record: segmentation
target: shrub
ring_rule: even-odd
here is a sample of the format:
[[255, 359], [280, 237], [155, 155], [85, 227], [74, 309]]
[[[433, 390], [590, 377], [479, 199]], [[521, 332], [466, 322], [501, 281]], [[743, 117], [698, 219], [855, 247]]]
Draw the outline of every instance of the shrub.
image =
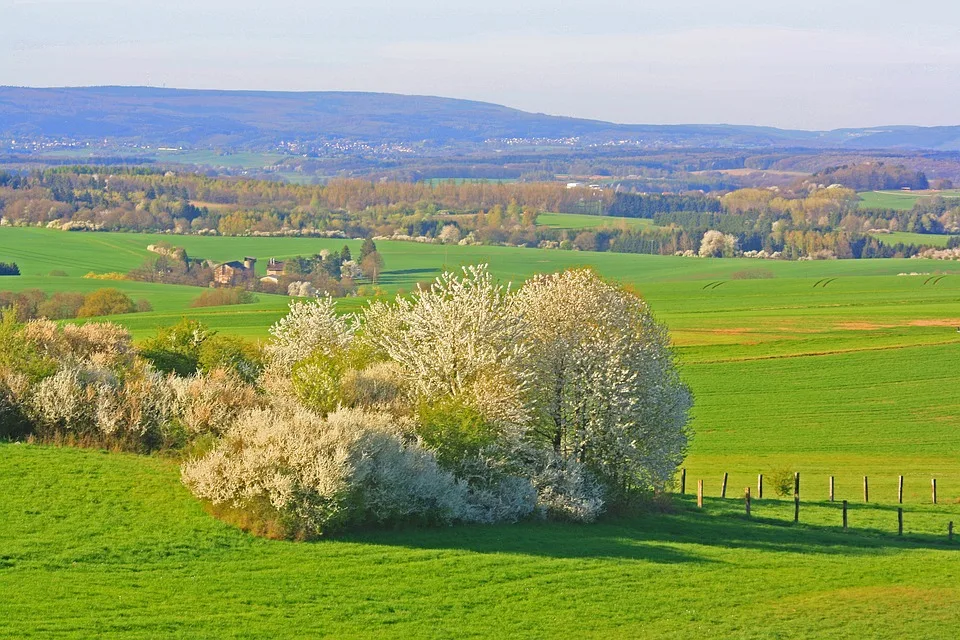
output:
[[20, 276], [20, 269], [16, 263], [12, 263], [0, 262], [0, 276]]
[[190, 306], [194, 308], [215, 306], [219, 306], [245, 304], [256, 302], [256, 298], [251, 292], [239, 287], [232, 288], [216, 288], [205, 291], [192, 301]]
[[425, 445], [436, 453], [438, 462], [446, 469], [456, 469], [468, 458], [479, 456], [482, 450], [494, 444], [499, 434], [497, 429], [486, 420], [479, 410], [460, 400], [453, 398], [441, 398], [432, 402], [422, 400], [417, 409], [417, 432], [423, 440]]
[[77, 317], [92, 317], [132, 313], [136, 307], [130, 297], [116, 289], [108, 288], [94, 291], [87, 296], [77, 313]]
[[246, 412], [212, 452], [183, 466], [183, 480], [197, 496], [215, 505], [225, 505], [262, 514], [270, 511], [286, 535], [311, 537], [329, 534], [349, 526], [417, 521], [445, 523], [468, 519], [467, 487], [439, 468], [434, 457], [403, 435], [403, 430], [392, 415], [355, 410], [339, 410], [325, 419], [303, 409], [265, 409]]
[[168, 381], [172, 388], [176, 404], [176, 415], [189, 439], [208, 434], [220, 435], [227, 431], [242, 412], [256, 407], [261, 403], [252, 386], [246, 384], [230, 371], [218, 368], [206, 374], [201, 373], [189, 378], [170, 377]]
[[79, 293], [57, 292], [52, 295], [49, 299], [39, 304], [37, 308], [37, 316], [53, 320], [76, 318], [85, 300], [85, 296]]
[[312, 355], [294, 364], [291, 373], [291, 381], [297, 397], [304, 406], [323, 415], [332, 411], [342, 403], [342, 381], [347, 369], [343, 354], [331, 354], [319, 347]]
[[533, 484], [538, 492], [537, 504], [546, 516], [557, 519], [585, 522], [592, 522], [601, 514], [604, 508], [603, 489], [582, 465], [573, 460], [548, 455], [540, 467], [533, 475]]
[[341, 393], [343, 401], [347, 406], [391, 411], [400, 414], [407, 413], [407, 399], [408, 381], [402, 368], [394, 362], [376, 362], [360, 370], [350, 369], [343, 376]]
[[93, 272], [89, 272], [82, 277], [88, 279], [102, 280], [123, 281], [129, 280], [128, 276], [125, 274], [117, 272], [99, 273]]
[[156, 336], [142, 342], [140, 354], [159, 370], [166, 373], [174, 373], [183, 377], [193, 375], [200, 367], [200, 353], [201, 347], [211, 334], [203, 324], [198, 321], [185, 318], [175, 325], [158, 327]]
[[149, 300], [141, 298], [141, 299], [136, 300], [134, 307], [134, 311], [139, 313], [142, 312], [148, 312], [153, 311], [153, 307], [151, 302]]
[[197, 362], [199, 370], [204, 373], [210, 373], [218, 369], [225, 369], [231, 372], [247, 383], [254, 383], [259, 377], [263, 369], [263, 355], [258, 345], [236, 336], [226, 336], [208, 332], [201, 342], [197, 356]]
[[114, 323], [102, 322], [92, 322], [81, 325], [67, 324], [61, 326], [49, 320], [34, 320], [23, 325], [23, 336], [38, 353], [56, 362], [69, 364], [80, 363], [93, 363], [99, 366], [111, 367], [118, 370], [132, 365], [135, 353], [132, 344], [132, 339], [128, 330]]
[[15, 391], [11, 387], [8, 381], [0, 378], [0, 439], [17, 439], [28, 435], [32, 430], [32, 424], [23, 409]]
[[269, 365], [289, 375], [295, 364], [314, 355], [317, 349], [331, 357], [338, 357], [350, 347], [354, 330], [347, 320], [337, 315], [332, 298], [328, 296], [311, 301], [296, 301], [291, 303], [289, 313], [270, 328], [272, 340], [265, 350]]
[[795, 477], [794, 472], [787, 469], [779, 469], [769, 474], [770, 482], [776, 494], [781, 497], [787, 497], [793, 494]]
[[755, 279], [771, 279], [775, 277], [775, 274], [771, 271], [767, 269], [744, 269], [732, 273], [730, 277], [734, 280]]

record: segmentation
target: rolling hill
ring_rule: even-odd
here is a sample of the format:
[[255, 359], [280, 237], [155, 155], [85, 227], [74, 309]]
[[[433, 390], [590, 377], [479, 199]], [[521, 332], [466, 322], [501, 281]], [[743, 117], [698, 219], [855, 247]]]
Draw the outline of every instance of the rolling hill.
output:
[[513, 138], [549, 140], [577, 138], [579, 145], [627, 140], [640, 146], [694, 148], [767, 148], [776, 147], [870, 149], [884, 148], [960, 150], [960, 127], [917, 127], [901, 126], [820, 132], [733, 125], [631, 125], [530, 113], [490, 103], [437, 97], [355, 92], [277, 92], [167, 89], [144, 87], [87, 87], [53, 88], [0, 87], [0, 139], [49, 139], [68, 138], [74, 140], [204, 148], [227, 144], [239, 150], [261, 150], [275, 147], [283, 141], [328, 141], [343, 140], [433, 146], [468, 145]]

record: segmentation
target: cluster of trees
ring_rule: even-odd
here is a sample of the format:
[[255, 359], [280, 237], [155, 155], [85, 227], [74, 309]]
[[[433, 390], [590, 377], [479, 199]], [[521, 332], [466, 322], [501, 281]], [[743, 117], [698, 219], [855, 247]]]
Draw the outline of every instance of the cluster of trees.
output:
[[910, 169], [902, 165], [892, 165], [881, 162], [868, 162], [828, 168], [814, 174], [810, 181], [826, 185], [837, 184], [856, 191], [864, 191], [885, 190], [906, 188], [923, 190], [929, 188], [929, 182], [924, 172]]
[[[774, 253], [789, 259], [830, 254], [840, 257], [911, 255], [923, 250], [923, 245], [891, 247], [871, 239], [877, 230], [960, 234], [960, 206], [945, 198], [921, 199], [912, 211], [863, 210], [855, 191], [841, 184], [884, 186], [883, 179], [899, 184], [911, 177], [904, 167], [874, 163], [839, 167], [783, 188], [749, 188], [720, 193], [650, 194], [626, 193], [609, 189], [569, 188], [563, 183], [402, 182], [337, 179], [324, 186], [293, 185], [260, 180], [215, 178], [197, 175], [163, 173], [140, 169], [108, 173], [102, 168], [64, 168], [0, 179], [0, 213], [8, 224], [58, 224], [68, 220], [76, 229], [167, 230], [183, 233], [310, 235], [395, 239], [668, 254], [698, 250], [706, 231], [715, 230], [736, 236], [741, 250]], [[359, 273], [375, 281], [381, 268], [358, 259], [345, 275], [342, 263], [306, 257], [299, 261], [299, 277], [272, 287], [284, 292], [296, 281], [336, 295], [349, 292]], [[659, 228], [572, 231], [536, 226], [537, 214], [546, 211], [571, 211], [653, 219]], [[210, 282], [209, 264], [193, 263], [184, 256], [154, 258], [134, 278], [192, 284]]]
[[[302, 289], [309, 290], [309, 295], [320, 293], [334, 297], [341, 297], [357, 291], [358, 281], [363, 277], [376, 286], [384, 267], [384, 261], [373, 240], [367, 237], [362, 244], [359, 255], [355, 261], [350, 250], [345, 244], [341, 250], [332, 252], [325, 250], [310, 256], [295, 256], [285, 260], [282, 274], [272, 279], [249, 278], [237, 283], [240, 288], [249, 291], [295, 295]], [[208, 287], [214, 284], [214, 263], [208, 260], [191, 258], [184, 249], [164, 241], [151, 246], [151, 250], [158, 254], [147, 259], [144, 264], [128, 273], [127, 277], [132, 280]], [[249, 296], [235, 291], [231, 293], [208, 292], [205, 298], [195, 306], [209, 306], [217, 300], [228, 300], [222, 304], [237, 304], [249, 301]]]
[[4, 262], [0, 262], [0, 276], [16, 276], [20, 275], [20, 270], [18, 266], [15, 262], [9, 263]]
[[272, 339], [262, 349], [218, 335], [189, 320], [165, 329], [136, 348], [125, 330], [111, 323], [61, 326], [42, 319], [20, 324], [8, 313], [0, 324], [0, 437], [29, 437], [121, 447], [136, 451], [186, 450], [183, 482], [221, 516], [272, 536], [315, 537], [353, 527], [397, 523], [509, 522], [538, 516], [591, 522], [605, 510], [669, 485], [686, 449], [690, 393], [679, 379], [666, 333], [641, 299], [583, 269], [539, 276], [513, 291], [496, 284], [484, 267], [470, 267], [460, 275], [448, 273], [409, 298], [373, 303], [355, 317], [338, 316], [330, 298], [293, 302], [289, 314], [271, 329]]
[[395, 234], [403, 225], [417, 222], [404, 218], [428, 216], [440, 211], [476, 212], [514, 203], [536, 211], [580, 211], [585, 201], [607, 205], [612, 194], [586, 188], [568, 189], [562, 183], [414, 182], [380, 182], [352, 179], [336, 179], [325, 185], [295, 185], [263, 180], [216, 178], [143, 169], [123, 169], [100, 167], [66, 167], [18, 175], [0, 173], [0, 213], [10, 224], [76, 223], [107, 230], [140, 231], [168, 230], [183, 233], [211, 230], [228, 235], [313, 231], [358, 237]]
[[95, 317], [149, 311], [153, 308], [147, 299], [134, 300], [120, 290], [113, 288], [102, 288], [86, 294], [70, 292], [58, 292], [50, 294], [38, 289], [30, 289], [19, 292], [0, 291], [0, 310], [4, 310], [21, 322], [32, 319], [43, 318], [54, 320]]

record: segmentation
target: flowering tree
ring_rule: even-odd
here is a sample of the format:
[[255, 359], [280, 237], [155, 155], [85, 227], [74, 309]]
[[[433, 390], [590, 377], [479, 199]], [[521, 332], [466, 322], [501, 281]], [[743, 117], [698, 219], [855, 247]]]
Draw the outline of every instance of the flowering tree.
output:
[[528, 381], [528, 373], [518, 364], [525, 360], [526, 344], [523, 340], [523, 325], [509, 310], [507, 289], [494, 283], [486, 265], [464, 267], [462, 276], [445, 272], [428, 290], [420, 289], [409, 299], [398, 297], [394, 304], [375, 302], [369, 306], [363, 318], [363, 338], [380, 357], [398, 363], [410, 377], [413, 392], [420, 398], [458, 398], [479, 410], [488, 419], [501, 423], [522, 424], [526, 422], [526, 412], [522, 400]]
[[716, 230], [709, 230], [704, 234], [699, 252], [700, 257], [728, 257], [733, 256], [736, 250], [736, 238], [732, 235], [723, 233]]
[[529, 355], [524, 364], [532, 374], [531, 404], [534, 412], [534, 433], [564, 459], [572, 459], [589, 468], [610, 490], [637, 487], [661, 487], [671, 478], [684, 453], [687, 441], [686, 422], [692, 396], [680, 381], [671, 355], [666, 329], [655, 321], [647, 305], [639, 298], [600, 279], [589, 270], [572, 270], [533, 278], [517, 292], [514, 302], [517, 315], [525, 319]]

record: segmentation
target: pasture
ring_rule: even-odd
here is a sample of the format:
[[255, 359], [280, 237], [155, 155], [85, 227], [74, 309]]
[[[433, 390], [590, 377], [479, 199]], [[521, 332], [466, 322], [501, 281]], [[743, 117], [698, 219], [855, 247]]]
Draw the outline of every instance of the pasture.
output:
[[891, 233], [873, 234], [882, 244], [893, 245], [900, 243], [904, 244], [923, 245], [938, 247], [942, 248], [946, 247], [948, 240], [953, 236], [945, 234], [925, 234], [906, 232], [895, 232]]
[[[278, 634], [408, 637], [573, 635], [591, 637], [948, 637], [960, 634], [959, 541], [946, 545], [946, 523], [960, 523], [960, 332], [960, 264], [919, 260], [779, 262], [377, 242], [386, 264], [382, 285], [393, 294], [459, 265], [487, 261], [498, 278], [518, 282], [534, 273], [585, 264], [638, 290], [670, 329], [684, 377], [695, 394], [686, 494], [669, 513], [648, 513], [587, 526], [537, 523], [510, 526], [376, 532], [305, 545], [254, 539], [208, 517], [179, 483], [175, 461], [50, 447], [0, 444], [0, 477], [9, 480], [0, 519], [0, 591], [11, 596], [0, 600], [0, 635], [174, 635], [238, 637]], [[143, 337], [186, 314], [222, 331], [261, 339], [286, 306], [287, 298], [262, 295], [255, 305], [190, 310], [186, 307], [200, 289], [82, 279], [87, 271], [128, 271], [147, 258], [146, 245], [166, 238], [195, 256], [223, 260], [249, 255], [278, 258], [342, 247], [344, 240], [87, 234], [0, 228], [0, 261], [18, 261], [25, 276], [0, 279], [0, 289], [36, 287], [51, 291], [116, 286], [153, 302], [155, 311], [115, 318]], [[801, 524], [792, 526], [793, 500], [776, 498], [769, 483], [750, 520], [743, 516], [743, 489], [778, 471], [800, 471], [803, 478]], [[827, 478], [836, 476], [837, 500], [850, 500], [851, 530], [840, 530], [839, 504], [827, 502]], [[896, 481], [905, 475], [905, 538], [896, 537]], [[690, 497], [699, 478], [705, 481], [707, 501], [701, 512]], [[930, 478], [938, 479], [939, 505], [930, 504]], [[870, 504], [862, 503], [863, 475], [870, 476]], [[723, 473], [730, 473], [726, 501], [718, 498]], [[362, 299], [341, 300], [342, 310], [357, 309]], [[56, 268], [70, 276], [49, 277]]]
[[960, 197], [960, 190], [953, 189], [940, 191], [932, 190], [915, 191], [899, 190], [872, 191], [859, 193], [860, 200], [859, 207], [867, 209], [873, 208], [884, 209], [891, 209], [901, 211], [909, 211], [921, 199], [933, 197], [938, 195], [944, 198], [951, 199]]
[[558, 229], [577, 230], [586, 230], [605, 227], [619, 227], [623, 226], [633, 229], [653, 226], [652, 220], [640, 218], [631, 218], [612, 216], [602, 216], [582, 214], [556, 213], [545, 213], [537, 215], [536, 225]]

